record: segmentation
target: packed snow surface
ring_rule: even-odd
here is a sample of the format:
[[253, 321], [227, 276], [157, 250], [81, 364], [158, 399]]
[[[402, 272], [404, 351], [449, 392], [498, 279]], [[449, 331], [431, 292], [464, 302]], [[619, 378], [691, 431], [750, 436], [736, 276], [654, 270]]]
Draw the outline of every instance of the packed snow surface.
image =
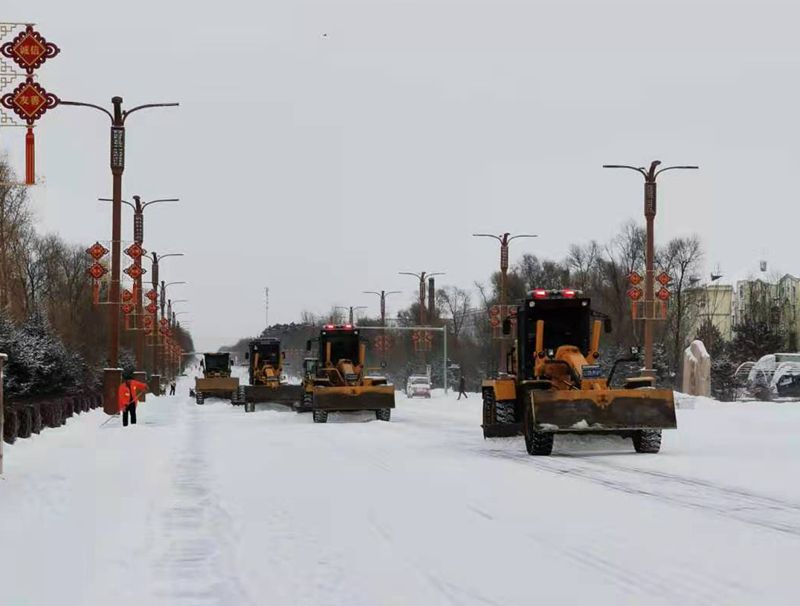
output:
[[660, 455], [636, 455], [628, 439], [559, 437], [552, 458], [529, 458], [521, 438], [483, 440], [480, 429], [480, 401], [474, 393], [467, 401], [435, 392], [432, 400], [407, 400], [400, 394], [390, 424], [365, 414], [333, 415], [327, 425], [314, 425], [310, 416], [261, 405], [254, 414], [214, 399], [199, 407], [188, 398], [189, 379], [179, 382], [179, 396], [151, 398], [139, 408], [139, 425], [127, 428], [98, 410], [72, 419], [67, 426], [6, 447], [5, 474], [0, 482], [0, 603], [11, 606], [242, 605], [420, 605], [625, 604], [723, 605], [796, 603], [800, 527], [800, 404], [718, 404], [705, 400], [681, 400], [678, 431], [667, 432]]

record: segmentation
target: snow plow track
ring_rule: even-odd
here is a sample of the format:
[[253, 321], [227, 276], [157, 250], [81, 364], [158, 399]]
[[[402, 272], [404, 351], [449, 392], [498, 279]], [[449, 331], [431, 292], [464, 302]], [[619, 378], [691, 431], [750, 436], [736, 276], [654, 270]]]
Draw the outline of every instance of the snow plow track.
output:
[[[702, 480], [663, 472], [616, 465], [601, 461], [582, 461], [583, 466], [561, 465], [561, 460], [544, 461], [542, 466], [552, 472], [577, 476], [622, 492], [652, 497], [662, 501], [686, 507], [708, 511], [749, 524], [794, 535], [800, 536], [800, 504], [750, 492], [740, 488], [725, 486]], [[571, 463], [576, 457], [566, 457]]]
[[725, 486], [704, 480], [653, 470], [617, 465], [595, 458], [588, 458], [563, 453], [551, 459], [532, 460], [526, 455], [513, 454], [506, 451], [492, 451], [493, 456], [511, 459], [523, 465], [530, 465], [542, 471], [588, 481], [619, 492], [655, 499], [662, 502], [692, 509], [704, 511], [756, 526], [800, 537], [800, 503], [783, 500], [734, 487]]

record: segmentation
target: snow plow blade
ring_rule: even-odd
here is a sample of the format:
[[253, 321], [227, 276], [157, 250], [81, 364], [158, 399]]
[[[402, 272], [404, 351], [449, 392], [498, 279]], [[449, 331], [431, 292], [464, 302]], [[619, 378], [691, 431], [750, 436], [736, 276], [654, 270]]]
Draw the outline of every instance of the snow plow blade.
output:
[[211, 396], [216, 395], [232, 394], [237, 391], [239, 384], [239, 379], [235, 377], [217, 377], [203, 378], [197, 377], [195, 390]]
[[292, 406], [301, 402], [303, 397], [303, 387], [300, 385], [281, 385], [274, 387], [266, 385], [249, 385], [245, 387], [245, 401], [256, 403], [277, 403]]
[[313, 408], [318, 410], [339, 411], [374, 410], [394, 408], [395, 402], [394, 385], [373, 385], [371, 386], [353, 386], [327, 387], [315, 389], [313, 399]]
[[643, 429], [677, 429], [676, 415], [673, 392], [669, 390], [650, 389], [624, 390], [570, 391], [530, 391], [534, 425], [539, 431], [570, 432], [619, 431]]

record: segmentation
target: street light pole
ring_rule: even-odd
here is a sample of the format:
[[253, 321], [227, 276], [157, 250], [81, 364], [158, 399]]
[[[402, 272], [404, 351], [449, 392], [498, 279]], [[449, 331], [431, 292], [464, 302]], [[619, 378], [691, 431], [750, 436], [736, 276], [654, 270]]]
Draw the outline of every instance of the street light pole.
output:
[[[163, 316], [163, 311], [165, 292], [165, 286], [163, 281], [159, 281], [160, 275], [160, 261], [166, 258], [183, 256], [183, 253], [173, 253], [159, 256], [154, 250], [148, 258], [152, 261], [151, 280], [152, 289], [157, 293]], [[152, 374], [158, 375], [159, 371], [159, 356], [160, 332], [158, 320], [158, 305], [152, 314], [153, 338]], [[160, 391], [151, 386], [151, 391], [157, 395]]]
[[654, 236], [654, 222], [657, 210], [656, 195], [656, 180], [659, 174], [669, 170], [697, 170], [699, 166], [687, 165], [670, 166], [660, 169], [661, 161], [654, 160], [647, 171], [644, 167], [637, 167], [625, 165], [603, 165], [603, 168], [615, 168], [632, 170], [644, 175], [644, 212], [646, 220], [645, 295], [644, 306], [644, 345], [645, 355], [643, 375], [655, 378], [653, 343], [653, 332], [655, 316], [655, 298], [654, 285], [655, 281], [654, 260], [655, 253]]
[[119, 365], [120, 313], [120, 280], [122, 177], [125, 165], [125, 122], [132, 113], [149, 108], [178, 106], [178, 103], [148, 104], [138, 106], [128, 110], [122, 110], [123, 98], [115, 95], [112, 99], [112, 112], [95, 104], [72, 101], [61, 101], [59, 105], [86, 107], [105, 113], [111, 119], [110, 142], [110, 166], [112, 174], [112, 252], [111, 275], [109, 295], [109, 337], [108, 368], [104, 375], [104, 411], [111, 415], [118, 413], [117, 393], [121, 378]]
[[[171, 376], [173, 380], [180, 373], [180, 360], [173, 355], [171, 359]], [[173, 312], [171, 317], [170, 330], [177, 330], [179, 327], [176, 317], [180, 315], [188, 314], [188, 311]], [[177, 345], [176, 334], [170, 338], [172, 338], [173, 347]], [[177, 299], [173, 304], [177, 302]]]
[[[136, 294], [136, 316], [140, 325], [136, 325], [135, 344], [135, 353], [138, 369], [143, 372], [145, 367], [144, 344], [144, 329], [141, 324], [143, 315], [143, 294], [142, 287], [143, 277], [141, 273], [135, 280], [136, 286], [135, 290]], [[142, 203], [140, 196], [134, 194], [132, 203], [122, 198], [121, 202], [132, 208], [134, 212], [133, 233], [133, 239], [139, 246], [143, 246], [144, 218], [144, 209], [153, 204], [168, 202], [178, 202], [179, 198], [157, 199]], [[134, 264], [141, 268], [141, 257], [134, 259]], [[105, 198], [99, 198], [100, 201], [113, 202], [113, 199]]]
[[342, 309], [349, 310], [349, 321], [350, 325], [354, 325], [354, 310], [367, 309], [367, 306], [351, 306], [347, 307], [343, 306], [335, 306], [335, 309]]
[[425, 283], [426, 277], [429, 278], [440, 275], [445, 275], [445, 272], [436, 272], [428, 273], [423, 271], [419, 273], [409, 272], [398, 272], [399, 275], [407, 275], [415, 277], [419, 280], [419, 322], [421, 326], [426, 325], [425, 316]]
[[[500, 283], [499, 302], [501, 311], [500, 320], [503, 321], [507, 315], [507, 275], [509, 264], [509, 243], [515, 239], [522, 238], [534, 238], [539, 236], [531, 234], [519, 234], [513, 236], [507, 232], [501, 235], [482, 233], [473, 234], [473, 237], [487, 237], [495, 239], [500, 242]], [[502, 369], [506, 359], [506, 337], [501, 335], [500, 340], [498, 373]]]
[[383, 290], [379, 292], [375, 291], [361, 291], [365, 294], [372, 294], [376, 295], [380, 297], [380, 308], [381, 326], [385, 327], [386, 323], [386, 297], [393, 294], [400, 294], [402, 291], [385, 291]]

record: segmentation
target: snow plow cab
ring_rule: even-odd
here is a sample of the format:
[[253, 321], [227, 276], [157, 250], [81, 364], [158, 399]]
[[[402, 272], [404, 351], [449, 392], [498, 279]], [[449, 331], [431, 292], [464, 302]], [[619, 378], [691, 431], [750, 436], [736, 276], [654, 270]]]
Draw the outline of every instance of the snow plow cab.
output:
[[197, 377], [195, 385], [196, 404], [203, 404], [206, 397], [215, 397], [229, 399], [234, 398], [239, 386], [239, 379], [231, 376], [231, 359], [229, 353], [204, 353], [202, 363], [203, 377]]
[[[507, 358], [507, 372], [482, 383], [484, 437], [503, 437], [524, 434], [528, 453], [534, 455], [550, 455], [555, 433], [614, 434], [632, 438], [636, 452], [659, 452], [662, 429], [677, 428], [673, 391], [666, 389], [655, 389], [654, 378], [643, 376], [627, 378], [621, 388], [611, 388], [610, 384], [619, 363], [634, 361], [637, 357], [616, 360], [605, 378], [598, 363], [600, 339], [604, 327], [610, 332], [610, 320], [591, 310], [590, 299], [582, 297], [578, 291], [568, 289], [556, 291], [536, 289], [517, 310], [517, 325], [514, 348]], [[511, 334], [511, 322], [507, 319], [503, 326], [503, 334]]]
[[[304, 404], [312, 410], [314, 423], [326, 423], [329, 412], [370, 410], [374, 411], [378, 420], [389, 421], [395, 402], [394, 386], [381, 377], [365, 377], [366, 344], [361, 340], [359, 329], [349, 324], [343, 325], [328, 324], [323, 327], [318, 340], [319, 346], [319, 357], [317, 362], [312, 359], [307, 360], [306, 373], [303, 387], [304, 395]], [[306, 350], [311, 351], [313, 341], [308, 341]]]
[[255, 403], [264, 402], [283, 404], [297, 408], [301, 404], [303, 392], [301, 385], [290, 385], [283, 377], [283, 370], [285, 359], [285, 354], [281, 349], [280, 339], [272, 338], [260, 338], [250, 341], [247, 354], [249, 385], [239, 385], [234, 404], [243, 404], [246, 412], [255, 412]]

